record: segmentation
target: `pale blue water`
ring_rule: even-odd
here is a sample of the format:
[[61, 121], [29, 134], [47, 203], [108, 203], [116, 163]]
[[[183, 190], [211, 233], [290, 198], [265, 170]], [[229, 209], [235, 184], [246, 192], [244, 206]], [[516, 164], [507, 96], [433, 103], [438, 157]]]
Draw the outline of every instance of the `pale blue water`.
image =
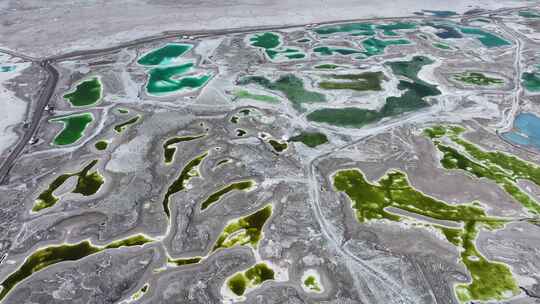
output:
[[540, 150], [540, 117], [537, 116], [531, 113], [521, 113], [516, 117], [512, 131], [508, 132], [502, 134], [502, 137], [511, 142], [515, 144], [532, 147]]

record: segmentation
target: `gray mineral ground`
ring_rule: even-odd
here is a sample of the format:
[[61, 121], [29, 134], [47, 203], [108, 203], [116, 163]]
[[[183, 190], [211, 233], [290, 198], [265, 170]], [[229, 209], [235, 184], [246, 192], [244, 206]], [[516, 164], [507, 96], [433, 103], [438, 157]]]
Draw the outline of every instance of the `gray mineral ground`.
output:
[[540, 303], [540, 52], [540, 2], [521, 0], [286, 1], [94, 0], [80, 1], [3, 0], [0, 5], [0, 304], [93, 303], [97, 304], [248, 303], [407, 304]]

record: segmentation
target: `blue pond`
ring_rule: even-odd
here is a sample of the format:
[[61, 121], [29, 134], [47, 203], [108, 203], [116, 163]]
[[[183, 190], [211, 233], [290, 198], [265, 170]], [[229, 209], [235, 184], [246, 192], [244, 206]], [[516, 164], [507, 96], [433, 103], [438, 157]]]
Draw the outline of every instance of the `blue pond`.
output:
[[540, 150], [540, 117], [537, 116], [531, 113], [521, 113], [515, 119], [512, 131], [501, 134], [503, 138], [515, 144], [520, 145], [531, 147]]

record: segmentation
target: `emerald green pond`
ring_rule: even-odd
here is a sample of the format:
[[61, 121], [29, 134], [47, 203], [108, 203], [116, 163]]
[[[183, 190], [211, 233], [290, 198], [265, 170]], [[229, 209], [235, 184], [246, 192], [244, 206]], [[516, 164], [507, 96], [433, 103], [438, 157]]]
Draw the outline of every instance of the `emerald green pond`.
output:
[[364, 47], [365, 51], [361, 53], [367, 56], [371, 56], [378, 55], [383, 53], [386, 47], [393, 45], [403, 45], [410, 44], [410, 41], [405, 39], [382, 40], [375, 38], [369, 38], [361, 42], [363, 47]]
[[300, 142], [307, 146], [311, 148], [313, 148], [326, 143], [328, 142], [328, 139], [326, 135], [322, 133], [318, 132], [307, 132], [303, 131], [298, 135], [294, 136], [289, 139], [290, 142]]
[[522, 80], [522, 84], [526, 89], [527, 91], [534, 92], [540, 92], [540, 74], [536, 72], [526, 72], [524, 73], [523, 73], [521, 78]]
[[153, 66], [157, 65], [161, 66], [168, 65], [175, 62], [174, 61], [178, 58], [182, 56], [192, 49], [193, 45], [189, 44], [184, 44], [170, 43], [160, 48], [146, 54], [140, 58], [137, 62], [138, 64], [148, 66]]
[[98, 77], [93, 77], [93, 78], [80, 82], [76, 87], [74, 91], [63, 96], [72, 106], [79, 107], [87, 106], [96, 104], [101, 99], [102, 95], [102, 86], [101, 82]]
[[400, 96], [390, 96], [386, 98], [385, 104], [379, 111], [352, 107], [340, 108], [325, 108], [316, 110], [307, 115], [307, 119], [311, 121], [325, 123], [338, 126], [360, 128], [367, 124], [377, 122], [383, 118], [394, 116], [430, 106], [428, 102], [423, 99], [426, 97], [440, 95], [441, 93], [436, 86], [425, 82], [418, 78], [417, 74], [424, 65], [432, 64], [435, 61], [423, 56], [415, 56], [411, 61], [398, 61], [386, 63], [392, 70], [395, 75], [406, 77], [411, 81], [399, 80], [398, 89], [402, 92]]
[[414, 29], [417, 27], [417, 23], [407, 22], [395, 22], [393, 23], [382, 24], [362, 23], [351, 23], [345, 24], [331, 25], [319, 27], [314, 30], [317, 34], [325, 36], [337, 33], [344, 33], [349, 34], [355, 36], [373, 36], [378, 31], [387, 36], [399, 36], [398, 30], [405, 30]]
[[498, 47], [507, 45], [511, 45], [511, 43], [494, 34], [487, 32], [477, 28], [471, 28], [461, 27], [459, 28], [462, 33], [472, 35], [476, 37], [483, 45], [489, 48], [494, 47]]
[[299, 49], [295, 48], [286, 47], [282, 46], [282, 40], [280, 35], [272, 32], [267, 32], [263, 33], [257, 33], [251, 36], [249, 40], [250, 46], [263, 49], [270, 60], [275, 60], [284, 58], [293, 60], [296, 59], [302, 59], [306, 57]]
[[189, 71], [190, 71], [194, 64], [190, 62], [179, 66], [153, 68], [149, 72], [149, 76], [146, 89], [149, 94], [158, 96], [185, 90], [197, 89], [205, 85], [211, 78], [213, 74], [208, 74], [197, 76], [189, 76], [179, 77]]
[[303, 111], [302, 103], [312, 103], [325, 102], [327, 98], [321, 93], [305, 90], [303, 80], [291, 74], [280, 76], [279, 80], [273, 81], [261, 76], [250, 76], [242, 78], [238, 81], [238, 85], [247, 85], [252, 83], [257, 84], [267, 89], [279, 91], [283, 93], [292, 104], [296, 110]]
[[58, 146], [69, 145], [75, 143], [82, 138], [87, 127], [93, 122], [94, 118], [92, 114], [88, 112], [80, 114], [76, 114], [62, 117], [50, 119], [49, 122], [57, 122], [62, 123], [64, 127], [56, 136], [53, 141], [53, 144]]

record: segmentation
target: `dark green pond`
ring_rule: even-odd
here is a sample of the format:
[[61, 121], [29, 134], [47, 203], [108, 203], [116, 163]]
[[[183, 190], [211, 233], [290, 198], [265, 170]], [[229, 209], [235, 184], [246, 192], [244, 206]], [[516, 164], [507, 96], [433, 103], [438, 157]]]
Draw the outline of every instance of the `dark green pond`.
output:
[[59, 146], [74, 144], [82, 138], [87, 127], [93, 122], [94, 118], [92, 114], [88, 112], [80, 114], [75, 114], [67, 116], [56, 118], [50, 119], [49, 122], [57, 122], [62, 123], [64, 127], [56, 136], [53, 141], [53, 144]]
[[72, 106], [79, 107], [94, 105], [98, 103], [102, 96], [102, 85], [98, 77], [93, 77], [93, 78], [80, 82], [76, 87], [74, 91], [63, 96], [65, 99], [69, 101]]

